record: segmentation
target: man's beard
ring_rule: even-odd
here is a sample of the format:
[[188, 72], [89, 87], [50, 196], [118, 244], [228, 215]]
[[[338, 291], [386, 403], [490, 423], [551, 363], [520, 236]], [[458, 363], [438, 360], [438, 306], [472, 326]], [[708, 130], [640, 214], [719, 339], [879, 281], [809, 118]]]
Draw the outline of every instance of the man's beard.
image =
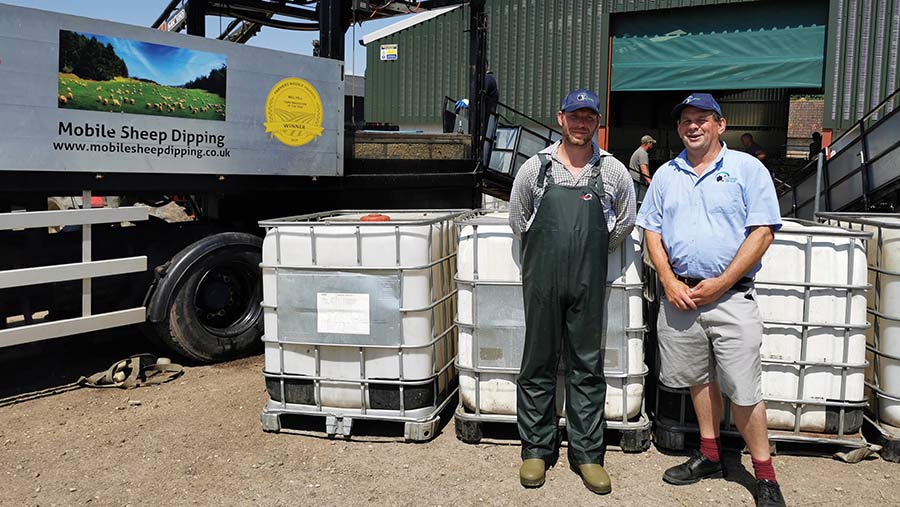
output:
[[586, 136], [582, 138], [579, 138], [572, 134], [568, 132], [564, 132], [564, 136], [568, 144], [579, 146], [583, 146], [589, 144], [593, 138]]

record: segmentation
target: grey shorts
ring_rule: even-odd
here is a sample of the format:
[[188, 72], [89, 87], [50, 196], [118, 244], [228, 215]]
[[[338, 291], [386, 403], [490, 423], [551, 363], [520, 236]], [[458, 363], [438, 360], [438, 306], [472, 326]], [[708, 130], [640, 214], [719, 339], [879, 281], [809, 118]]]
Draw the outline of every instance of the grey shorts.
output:
[[716, 303], [703, 306], [696, 310], [680, 311], [669, 304], [663, 294], [658, 322], [658, 336], [661, 366], [660, 379], [664, 385], [675, 388], [684, 388], [718, 381], [722, 392], [735, 404], [741, 406], [751, 406], [762, 401], [760, 348], [762, 343], [763, 327], [754, 289], [744, 291], [730, 290]]

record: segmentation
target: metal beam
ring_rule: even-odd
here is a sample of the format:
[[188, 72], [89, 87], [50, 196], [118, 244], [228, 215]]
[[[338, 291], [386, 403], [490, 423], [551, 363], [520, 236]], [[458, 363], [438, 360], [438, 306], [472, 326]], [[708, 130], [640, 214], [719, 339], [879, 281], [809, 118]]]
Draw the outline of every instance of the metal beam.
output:
[[146, 271], [147, 267], [147, 256], [138, 256], [126, 258], [36, 267], [10, 270], [0, 271], [0, 289], [68, 281]]
[[216, 10], [229, 9], [233, 11], [254, 12], [264, 15], [279, 15], [313, 21], [318, 21], [318, 15], [315, 9], [288, 6], [282, 3], [278, 3], [259, 0], [240, 0], [218, 1], [213, 0], [209, 2], [208, 12], [213, 15]]
[[153, 28], [157, 28], [163, 23], [167, 21], [172, 12], [175, 8], [182, 0], [171, 0], [167, 6], [166, 6], [161, 14], [157, 19], [151, 26]]
[[127, 221], [140, 221], [148, 219], [148, 209], [144, 207], [125, 207], [121, 208], [107, 208], [81, 209], [6, 213], [0, 214], [0, 230], [9, 230], [73, 225], [112, 223]]
[[89, 332], [132, 324], [140, 323], [145, 321], [146, 311], [145, 307], [129, 309], [94, 315], [87, 317], [82, 317], [16, 327], [0, 331], [0, 348]]
[[237, 26], [242, 23], [242, 20], [234, 19], [225, 27], [217, 38], [220, 40], [231, 40], [230, 37], [232, 33]]
[[186, 8], [187, 16], [187, 33], [190, 35], [205, 37], [206, 33], [205, 18], [208, 5], [208, 0], [188, 0]]
[[343, 0], [321, 0], [318, 5], [319, 15], [320, 45], [319, 56], [343, 61], [345, 57], [344, 37], [345, 33], [344, 23]]
[[259, 15], [253, 11], [244, 10], [232, 8], [223, 8], [213, 7], [207, 12], [211, 15], [219, 15], [236, 18], [246, 22], [283, 29], [303, 31], [312, 31], [317, 30], [319, 25], [315, 23], [303, 23], [287, 21], [269, 18], [264, 15]]

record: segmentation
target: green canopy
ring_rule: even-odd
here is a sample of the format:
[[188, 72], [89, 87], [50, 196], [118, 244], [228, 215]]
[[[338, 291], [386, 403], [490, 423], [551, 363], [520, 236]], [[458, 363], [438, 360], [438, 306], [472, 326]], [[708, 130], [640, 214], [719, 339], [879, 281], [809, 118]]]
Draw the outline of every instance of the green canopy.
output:
[[633, 15], [615, 19], [613, 31], [611, 85], [611, 91], [692, 90], [782, 88], [820, 88], [823, 84], [825, 41], [827, 13], [810, 1], [782, 9], [755, 9], [752, 3], [735, 8], [699, 8], [674, 10], [667, 16], [639, 17]]

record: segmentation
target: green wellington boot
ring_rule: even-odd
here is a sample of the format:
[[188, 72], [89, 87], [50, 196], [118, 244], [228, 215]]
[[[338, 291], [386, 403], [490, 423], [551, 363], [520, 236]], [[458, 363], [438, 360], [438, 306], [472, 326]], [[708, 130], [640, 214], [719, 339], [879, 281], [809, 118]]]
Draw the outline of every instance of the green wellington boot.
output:
[[607, 494], [611, 492], [611, 481], [609, 476], [601, 464], [580, 464], [575, 469], [576, 473], [581, 476], [583, 482], [587, 489], [597, 494]]
[[544, 460], [539, 458], [534, 458], [530, 459], [525, 459], [520, 468], [520, 481], [523, 487], [534, 488], [542, 486], [545, 481], [545, 470], [546, 466]]

